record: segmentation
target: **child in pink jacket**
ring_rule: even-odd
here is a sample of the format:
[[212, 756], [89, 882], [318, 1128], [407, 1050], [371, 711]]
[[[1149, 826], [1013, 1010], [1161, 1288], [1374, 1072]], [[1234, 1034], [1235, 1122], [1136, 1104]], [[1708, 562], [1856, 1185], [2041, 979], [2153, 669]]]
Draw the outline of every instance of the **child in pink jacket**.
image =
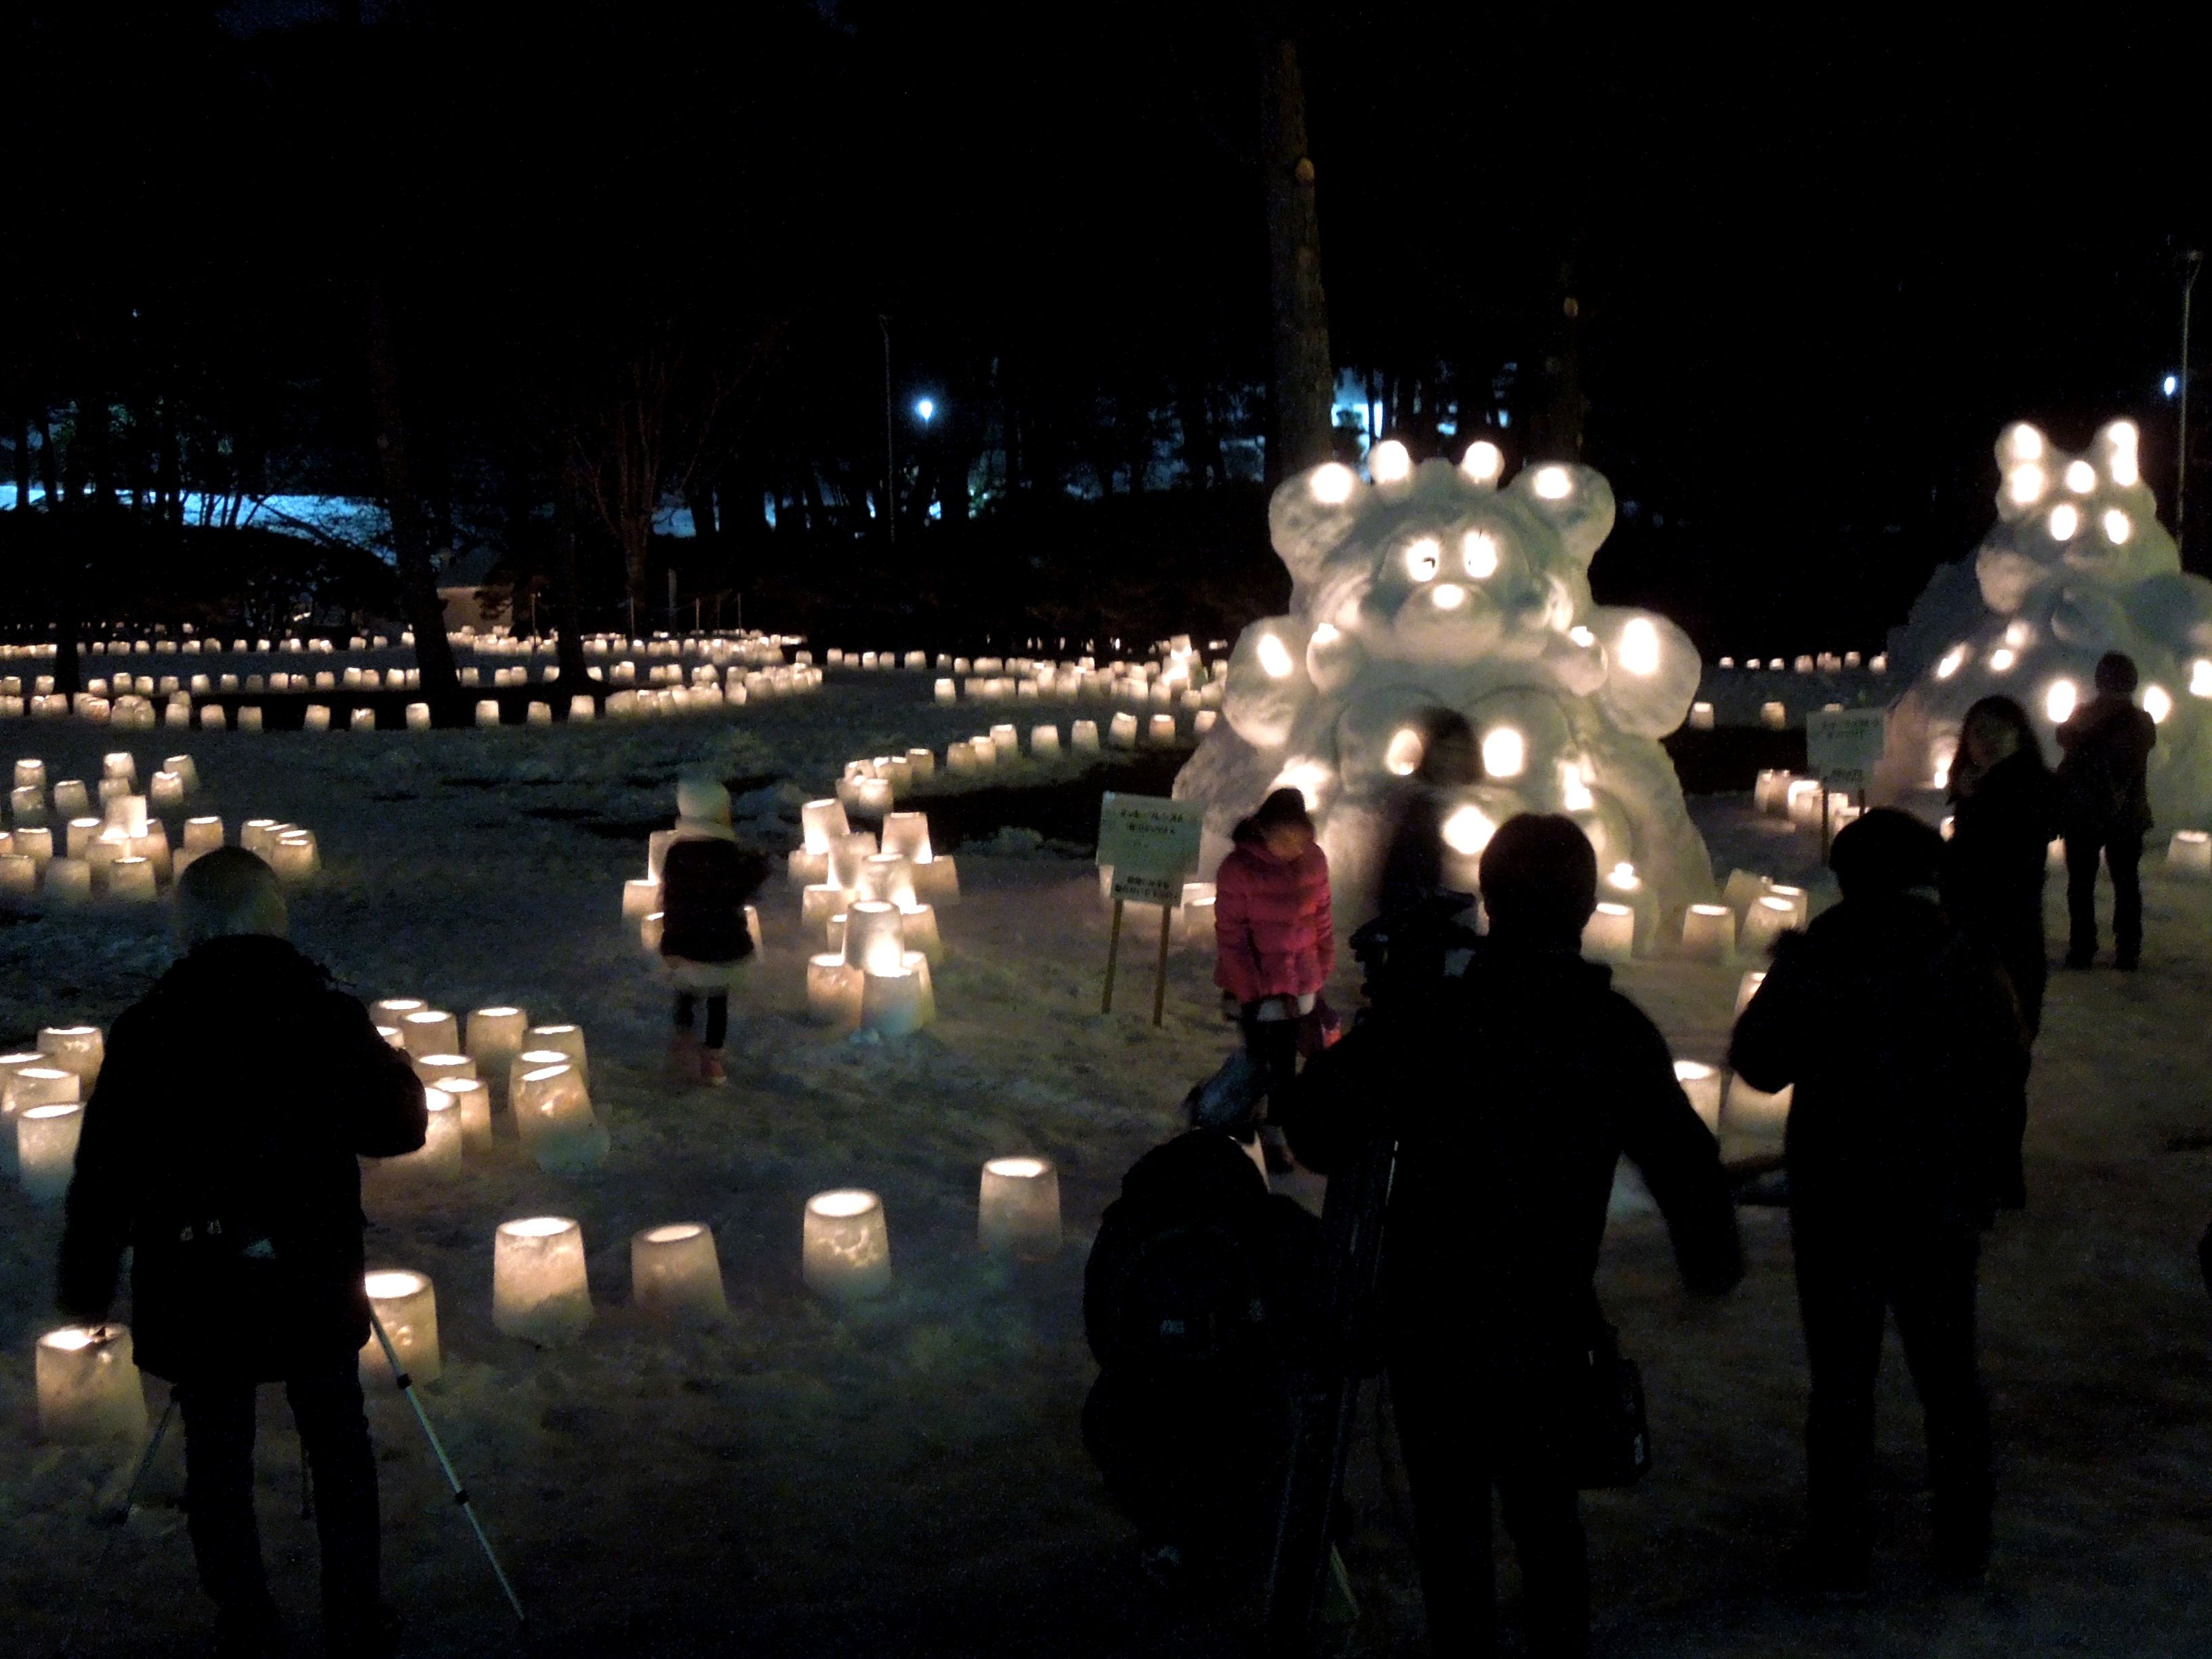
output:
[[[1295, 787], [1275, 790], [1234, 832], [1235, 846], [1216, 873], [1217, 983], [1234, 1003], [1261, 1093], [1271, 1099], [1296, 1073], [1300, 1021], [1313, 1010], [1334, 967], [1334, 950], [1328, 866], [1301, 794]], [[1267, 1149], [1270, 1167], [1289, 1167], [1278, 1135], [1269, 1131]]]

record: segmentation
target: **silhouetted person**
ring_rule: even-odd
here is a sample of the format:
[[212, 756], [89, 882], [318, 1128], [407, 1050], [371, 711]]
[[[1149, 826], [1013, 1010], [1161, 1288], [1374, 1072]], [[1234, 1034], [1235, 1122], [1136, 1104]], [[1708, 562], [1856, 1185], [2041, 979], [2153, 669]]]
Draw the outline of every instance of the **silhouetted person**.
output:
[[[185, 1432], [187, 1519], [203, 1585], [217, 1603], [217, 1652], [252, 1656], [282, 1650], [282, 1636], [266, 1586], [252, 1497], [256, 1384], [283, 1380], [313, 1474], [328, 1652], [349, 1656], [389, 1653], [395, 1624], [380, 1598], [377, 1483], [356, 1365], [370, 1332], [357, 1156], [392, 1156], [421, 1147], [427, 1129], [423, 1091], [406, 1058], [381, 1041], [361, 1002], [332, 988], [325, 972], [285, 942], [286, 911], [274, 874], [252, 854], [229, 848], [203, 854], [178, 881], [177, 921], [187, 952], [114, 1025], [83, 1125], [61, 1252], [58, 1303], [70, 1316], [95, 1325], [108, 1317], [121, 1252], [132, 1249], [131, 1320], [137, 1363], [174, 1384]], [[248, 1070], [206, 1064], [209, 1053], [251, 1042]]]
[[1954, 807], [1953, 833], [1945, 854], [1942, 889], [1945, 907], [1963, 931], [1993, 953], [2010, 980], [2030, 1039], [2038, 1033], [2049, 967], [2043, 904], [2051, 841], [2059, 833], [2057, 791], [2027, 715], [2016, 701], [1991, 696], [1968, 710], [1948, 784]]
[[2067, 864], [2069, 938], [2065, 965], [2077, 969], [2090, 966], [2099, 948], [2094, 889], [2100, 854], [2114, 890], [2114, 966], [2130, 970], [2139, 964], [2142, 931], [2139, 867], [2145, 837], [2153, 824], [2147, 786], [2148, 759], [2157, 738], [2153, 719], [2131, 701], [2140, 678], [2134, 660], [2121, 653], [2107, 653], [2095, 668], [2096, 696], [2057, 728], [2063, 755], [2057, 770]]
[[[1329, 868], [1300, 791], [1287, 787], [1273, 791], [1232, 833], [1234, 846], [1216, 872], [1217, 983], [1235, 1006], [1248, 1053], [1254, 1062], [1260, 1091], [1272, 1106], [1296, 1074], [1301, 1021], [1312, 1012], [1334, 967], [1334, 946]], [[1271, 1168], [1286, 1167], [1275, 1130], [1265, 1133]]]
[[1641, 1170], [1671, 1230], [1683, 1279], [1696, 1291], [1721, 1292], [1741, 1277], [1740, 1241], [1715, 1142], [1677, 1084], [1668, 1045], [1649, 1018], [1610, 985], [1610, 970], [1579, 957], [1580, 935], [1595, 905], [1596, 860], [1587, 838], [1570, 818], [1522, 815], [1500, 827], [1482, 857], [1479, 878], [1492, 925], [1463, 972], [1380, 1005], [1306, 1070], [1283, 1115], [1291, 1147], [1304, 1164], [1324, 1172], [1347, 1167], [1378, 1133], [1395, 1133], [1401, 1146], [1383, 1249], [1382, 1341], [1409, 1479], [1432, 1652], [1443, 1656], [1493, 1652], [1498, 1628], [1490, 1543], [1492, 1484], [1520, 1563], [1532, 1652], [1581, 1655], [1588, 1647], [1589, 1572], [1576, 1489], [1590, 1346], [1603, 1322], [1593, 1285], [1616, 1165], [1624, 1152]]
[[[734, 977], [754, 952], [744, 906], [760, 885], [765, 866], [736, 844], [728, 790], [713, 779], [684, 778], [678, 785], [679, 817], [661, 864], [663, 928], [659, 950], [675, 988], [669, 1069], [677, 1080], [720, 1085], [727, 1081], [720, 1054], [727, 1032], [728, 1000]], [[703, 1041], [693, 1032], [702, 1000], [705, 1006]]]
[[1838, 834], [1830, 859], [1844, 896], [1802, 933], [1783, 938], [1764, 983], [1737, 1022], [1729, 1059], [1742, 1081], [1764, 1091], [1794, 1087], [1784, 1146], [1795, 1264], [1812, 1384], [1806, 1431], [1810, 1534], [1794, 1561], [1809, 1588], [1853, 1594], [1867, 1587], [1872, 1536], [1869, 1504], [1876, 1377], [1886, 1312], [1893, 1314], [1925, 1415], [1938, 1569], [1948, 1579], [1975, 1581], [1987, 1565], [1991, 1510], [1989, 1424], [1978, 1370], [1975, 1307], [1978, 1240], [1998, 1209], [2024, 1202], [2020, 1167], [2027, 1041], [2000, 969], [1939, 908], [1935, 889], [1944, 848], [1936, 831], [1902, 811], [1869, 811]]
[[1482, 775], [1474, 735], [1468, 721], [1455, 711], [1440, 708], [1425, 710], [1409, 727], [1420, 745], [1419, 757], [1401, 793], [1398, 817], [1385, 854], [1379, 886], [1377, 915], [1387, 920], [1455, 892], [1445, 875], [1442, 825], [1453, 804], [1454, 792], [1480, 781]]

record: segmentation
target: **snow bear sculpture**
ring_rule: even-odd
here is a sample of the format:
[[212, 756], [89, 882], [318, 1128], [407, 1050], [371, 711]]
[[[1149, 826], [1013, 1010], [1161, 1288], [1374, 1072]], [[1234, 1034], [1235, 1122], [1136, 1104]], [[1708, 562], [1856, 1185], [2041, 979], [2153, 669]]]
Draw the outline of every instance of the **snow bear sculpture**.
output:
[[2212, 581], [2183, 574], [2176, 544], [2155, 518], [2155, 502], [2141, 474], [2136, 426], [2122, 419], [2102, 428], [2085, 456], [2064, 455], [2033, 424], [2010, 425], [1996, 442], [1998, 520], [1972, 557], [1939, 570], [1916, 604], [1893, 657], [1916, 678], [1893, 709], [1875, 795], [1891, 801], [1944, 785], [1965, 711], [1984, 695], [2010, 695], [2029, 712], [2055, 762], [2054, 725], [2091, 695], [2096, 659], [2109, 650], [2133, 657], [2142, 677], [2136, 699], [2160, 725], [2149, 777], [2154, 817], [2169, 829], [2212, 823]]
[[1711, 864], [1660, 739], [1684, 720], [1701, 675], [1699, 656], [1689, 639], [1663, 616], [1593, 605], [1586, 570], [1613, 523], [1613, 495], [1601, 475], [1579, 465], [1534, 465], [1501, 489], [1502, 456], [1494, 445], [1477, 441], [1459, 466], [1437, 459], [1413, 465], [1401, 445], [1386, 441], [1370, 456], [1371, 483], [1342, 464], [1328, 463], [1285, 480], [1270, 501], [1271, 540], [1294, 579], [1289, 613], [1247, 627], [1229, 658], [1221, 719], [1177, 778], [1175, 794], [1206, 806], [1206, 868], [1227, 852], [1231, 828], [1273, 787], [1295, 785], [1305, 793], [1332, 864], [1339, 917], [1350, 925], [1371, 914], [1381, 862], [1420, 750], [1419, 715], [1438, 707], [1462, 713], [1474, 727], [1486, 772], [1443, 816], [1449, 876], [1472, 891], [1474, 862], [1497, 825], [1520, 811], [1567, 812], [1585, 828], [1606, 872], [1629, 863], [1661, 913], [1711, 896]]

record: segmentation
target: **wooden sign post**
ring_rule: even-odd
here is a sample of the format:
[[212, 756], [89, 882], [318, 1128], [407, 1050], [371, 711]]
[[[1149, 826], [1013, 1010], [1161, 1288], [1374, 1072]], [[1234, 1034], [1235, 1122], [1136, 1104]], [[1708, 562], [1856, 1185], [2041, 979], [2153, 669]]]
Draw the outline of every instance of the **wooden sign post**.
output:
[[1887, 713], [1881, 709], [1818, 710], [1807, 715], [1808, 765], [1821, 782], [1820, 832], [1823, 862], [1828, 855], [1831, 835], [1828, 797], [1832, 789], [1854, 794], [1863, 808], [1867, 789], [1886, 747]]
[[1152, 1023], [1164, 1024], [1165, 980], [1173, 911], [1180, 905], [1183, 883], [1198, 864], [1203, 812], [1195, 804], [1106, 792], [1102, 801], [1097, 862], [1111, 870], [1112, 921], [1101, 1012], [1111, 1012], [1125, 902], [1132, 899], [1159, 905], [1161, 916]]

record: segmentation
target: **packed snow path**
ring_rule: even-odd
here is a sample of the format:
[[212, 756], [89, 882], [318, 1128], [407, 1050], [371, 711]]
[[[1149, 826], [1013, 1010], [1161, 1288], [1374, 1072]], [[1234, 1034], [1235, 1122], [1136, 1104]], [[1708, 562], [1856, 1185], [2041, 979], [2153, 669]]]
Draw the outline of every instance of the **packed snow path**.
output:
[[[546, 1176], [503, 1146], [451, 1187], [368, 1181], [371, 1261], [424, 1270], [437, 1282], [447, 1370], [422, 1393], [533, 1614], [536, 1654], [1224, 1655], [1244, 1651], [1247, 1607], [1164, 1607], [1141, 1587], [1129, 1529], [1105, 1502], [1075, 1429], [1092, 1370], [1079, 1330], [1079, 1279], [1088, 1236], [1129, 1162], [1176, 1127], [1178, 1097], [1227, 1049], [1200, 953], [1177, 954], [1164, 1032], [1132, 993], [1113, 1018], [1095, 1012], [1106, 924], [1090, 866], [1014, 841], [959, 847], [965, 902], [945, 913], [939, 1024], [900, 1047], [830, 1037], [805, 1024], [794, 896], [773, 884], [763, 899], [769, 952], [736, 1004], [727, 1091], [673, 1092], [659, 1079], [665, 996], [618, 903], [683, 764], [762, 781], [739, 817], [794, 845], [796, 810], [852, 755], [966, 735], [975, 714], [928, 707], [926, 680], [897, 675], [716, 723], [291, 739], [192, 734], [209, 811], [315, 822], [327, 870], [295, 902], [296, 939], [363, 995], [417, 994], [458, 1011], [501, 1000], [586, 1024], [614, 1153], [589, 1180]], [[1658, 1468], [1638, 1490], [1589, 1499], [1600, 1652], [1626, 1655], [2198, 1655], [2212, 1650], [2203, 1471], [2212, 1463], [2212, 1316], [2193, 1261], [2212, 1177], [2201, 1044], [2212, 993], [2212, 889], [2152, 879], [2145, 971], [2055, 977], [2034, 1085], [2028, 1212], [1999, 1225], [1984, 1267], [1984, 1340], [2000, 1447], [1997, 1569], [1986, 1595], [1939, 1596], [1923, 1577], [1916, 1412], [1892, 1344], [1881, 1425], [1885, 1539], [1872, 1605], [1813, 1610], [1773, 1589], [1771, 1570], [1798, 1516], [1803, 1370], [1781, 1216], [1745, 1211], [1751, 1276], [1726, 1304], [1689, 1308], [1650, 1219], [1614, 1224], [1602, 1289], [1650, 1386]], [[90, 1518], [119, 1493], [131, 1455], [35, 1443], [30, 1345], [46, 1327], [55, 1219], [0, 1194], [0, 1579], [12, 1652], [50, 1653], [101, 1547]], [[410, 1623], [409, 1653], [460, 1656], [525, 1650], [402, 1401], [372, 1402], [384, 1483], [388, 1591]], [[17, 1038], [64, 1018], [110, 1022], [167, 960], [157, 917], [58, 917], [0, 926], [0, 1033]], [[137, 1518], [116, 1540], [77, 1648], [87, 1656], [189, 1652], [206, 1626], [178, 1504], [182, 1462], [168, 1446]], [[543, 1353], [491, 1328], [491, 1231], [500, 1219], [545, 1211], [582, 1221], [599, 1317], [576, 1346]], [[885, 1196], [896, 1279], [879, 1304], [836, 1312], [800, 1287], [799, 1208], [809, 1193], [850, 1182]], [[627, 1308], [629, 1234], [675, 1219], [714, 1224], [734, 1316], [718, 1333], [668, 1333]], [[1000, 1266], [973, 1244], [978, 1164], [1012, 1150], [1047, 1153], [1061, 1166], [1069, 1243], [1048, 1266]], [[1352, 1652], [1417, 1652], [1419, 1592], [1370, 1442], [1354, 1455], [1352, 1575], [1368, 1608]], [[264, 1546], [301, 1653], [313, 1650], [313, 1546], [282, 1397], [266, 1390], [259, 1466]], [[1639, 963], [1621, 977], [1688, 1057], [1719, 1056], [1738, 976], [1733, 967]], [[1692, 802], [1717, 864], [1803, 874], [1812, 839], [1732, 800]], [[110, 734], [56, 724], [36, 733], [58, 775], [95, 776]], [[178, 1061], [253, 1069], [251, 1047]]]

